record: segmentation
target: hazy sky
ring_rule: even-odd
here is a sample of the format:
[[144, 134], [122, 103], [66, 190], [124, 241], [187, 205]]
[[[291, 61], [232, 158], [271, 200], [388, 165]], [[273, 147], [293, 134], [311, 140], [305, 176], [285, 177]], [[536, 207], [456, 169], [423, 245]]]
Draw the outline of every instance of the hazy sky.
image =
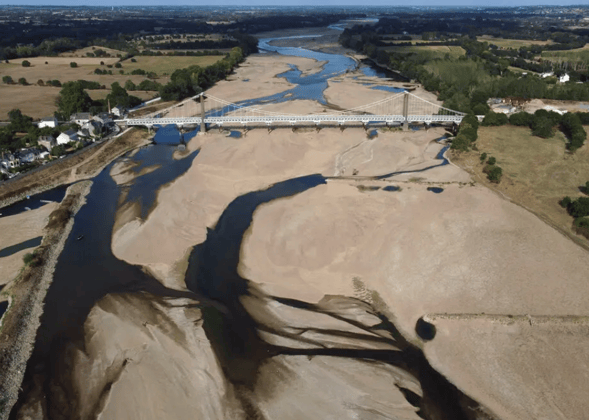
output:
[[280, 5], [288, 6], [305, 5], [316, 5], [345, 6], [360, 5], [367, 6], [371, 5], [380, 6], [405, 6], [410, 5], [415, 6], [422, 5], [427, 6], [431, 5], [436, 6], [446, 5], [455, 6], [522, 6], [545, 5], [578, 5], [587, 4], [587, 0], [482, 0], [478, 1], [472, 0], [417, 0], [410, 2], [403, 0], [286, 0], [279, 1], [273, 0], [202, 0], [198, 1], [190, 0], [102, 0], [98, 1], [86, 0], [0, 0], [0, 5], [59, 5], [78, 6], [82, 5], [99, 6], [121, 6], [128, 5], [139, 6], [184, 5], [267, 5], [275, 6]]

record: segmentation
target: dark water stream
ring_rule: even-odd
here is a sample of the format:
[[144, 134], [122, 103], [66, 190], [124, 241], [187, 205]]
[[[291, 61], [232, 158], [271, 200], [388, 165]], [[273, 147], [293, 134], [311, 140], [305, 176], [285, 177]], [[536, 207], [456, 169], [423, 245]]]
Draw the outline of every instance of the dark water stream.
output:
[[0, 209], [0, 217], [4, 217], [18, 214], [22, 212], [36, 209], [50, 202], [61, 202], [65, 195], [68, 186], [65, 185], [37, 194], [32, 195], [27, 199], [22, 200], [4, 208]]
[[[424, 418], [447, 420], [467, 419], [463, 402], [469, 401], [468, 407], [477, 406], [431, 368], [420, 351], [403, 341], [403, 352], [365, 351], [350, 349], [294, 349], [271, 345], [260, 338], [257, 325], [243, 305], [241, 298], [249, 294], [251, 283], [238, 274], [241, 244], [257, 207], [276, 199], [295, 195], [325, 183], [326, 179], [320, 175], [312, 175], [288, 180], [238, 197], [226, 208], [213, 229], [209, 229], [206, 240], [192, 249], [185, 282], [191, 292], [180, 292], [166, 288], [138, 267], [119, 260], [111, 253], [111, 235], [122, 192], [126, 194], [125, 201], [140, 201], [142, 218], [146, 216], [153, 205], [160, 187], [182, 175], [193, 164], [198, 164], [197, 152], [177, 161], [172, 158], [173, 148], [162, 143], [177, 144], [180, 140], [177, 130], [163, 126], [156, 136], [156, 144], [142, 149], [132, 157], [123, 157], [138, 163], [132, 170], [138, 172], [143, 168], [159, 166], [154, 171], [137, 178], [126, 186], [118, 186], [109, 174], [114, 162], [95, 178], [85, 206], [75, 216], [73, 229], [59, 258], [52, 284], [48, 292], [33, 355], [28, 364], [20, 400], [11, 414], [12, 418], [35, 387], [33, 379], [36, 373], [43, 372], [46, 380], [55, 374], [68, 343], [82, 340], [82, 328], [90, 310], [97, 301], [109, 293], [147, 291], [156, 296], [194, 298], [196, 293], [222, 303], [230, 312], [222, 313], [213, 307], [203, 309], [203, 326], [229, 382], [237, 386], [253, 386], [259, 366], [265, 360], [277, 354], [308, 355], [322, 355], [381, 361], [404, 367], [419, 379], [425, 395], [422, 399], [408, 391], [406, 398], [412, 404], [419, 407]], [[321, 102], [328, 78], [355, 67], [355, 63], [347, 57], [313, 52], [308, 50], [269, 46], [269, 40], [262, 40], [260, 47], [283, 54], [309, 57], [328, 62], [319, 74], [303, 77], [296, 68], [282, 75], [297, 86], [287, 92], [258, 99], [247, 103], [296, 99], [313, 99]], [[313, 310], [313, 305], [299, 301], [274, 298], [281, 304]], [[48, 418], [61, 418], [62, 413], [51, 410], [52, 404], [47, 393]], [[393, 336], [400, 337], [393, 324], [383, 317], [383, 328], [389, 328]], [[251, 407], [250, 419], [260, 415]], [[184, 136], [187, 142], [196, 130]]]

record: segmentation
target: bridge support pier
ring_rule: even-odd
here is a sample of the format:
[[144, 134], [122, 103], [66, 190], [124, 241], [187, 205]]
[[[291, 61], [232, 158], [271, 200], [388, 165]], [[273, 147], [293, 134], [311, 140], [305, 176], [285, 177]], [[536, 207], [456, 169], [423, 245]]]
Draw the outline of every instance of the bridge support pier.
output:
[[403, 101], [403, 121], [404, 119], [403, 126], [403, 131], [408, 131], [409, 129], [408, 113], [409, 103], [409, 93], [405, 90]]
[[205, 96], [204, 93], [200, 93], [200, 98], [201, 118], [200, 130], [199, 134], [202, 135], [206, 134], [206, 130], [205, 117], [206, 117], [204, 100], [205, 100]]

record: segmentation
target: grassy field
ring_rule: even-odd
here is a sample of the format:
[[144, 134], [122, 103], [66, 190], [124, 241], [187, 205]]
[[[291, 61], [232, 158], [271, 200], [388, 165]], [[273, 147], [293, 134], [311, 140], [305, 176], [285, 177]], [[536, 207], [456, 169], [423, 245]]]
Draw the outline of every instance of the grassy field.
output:
[[552, 44], [551, 40], [546, 41], [532, 40], [508, 39], [499, 38], [495, 38], [486, 36], [476, 38], [480, 42], [486, 42], [496, 45], [501, 48], [509, 48], [518, 49], [523, 46], [540, 45], [545, 45]]
[[135, 69], [142, 69], [148, 72], [154, 72], [160, 76], [165, 74], [169, 75], [178, 69], [194, 65], [205, 67], [215, 63], [225, 56], [220, 55], [218, 56], [202, 56], [198, 57], [188, 56], [173, 56], [169, 57], [155, 56], [138, 56], [133, 58], [137, 61], [132, 63], [131, 60], [126, 60], [122, 62], [124, 73], [129, 73]]
[[[463, 153], [452, 158], [453, 162], [471, 172], [477, 181], [481, 182], [534, 213], [546, 222], [568, 235], [581, 245], [589, 250], [589, 241], [573, 232], [571, 228], [572, 219], [557, 202], [565, 196], [576, 197], [583, 195], [578, 188], [589, 180], [589, 144], [584, 146], [572, 155], [566, 152], [564, 135], [559, 132], [550, 140], [532, 136], [530, 128], [507, 126], [498, 127], [479, 127], [477, 146], [480, 152]], [[497, 159], [497, 163], [503, 170], [503, 178], [500, 184], [491, 184], [482, 172], [483, 166], [479, 160], [479, 156], [483, 151]]]
[[398, 46], [384, 47], [385, 50], [389, 52], [406, 53], [431, 53], [434, 57], [438, 57], [442, 58], [448, 53], [453, 57], [458, 57], [464, 55], [465, 51], [462, 47], [458, 46], [444, 46], [433, 45], [429, 46]]
[[[110, 93], [110, 89], [98, 89], [96, 90], [89, 90], [87, 91], [90, 97], [94, 100], [105, 99], [108, 94]], [[140, 98], [144, 100], [148, 100], [152, 99], [156, 96], [158, 96], [157, 92], [135, 91], [128, 91], [129, 94]]]
[[578, 62], [582, 62], [589, 63], [589, 45], [586, 45], [585, 47], [577, 49], [568, 50], [546, 51], [542, 52], [541, 56], [543, 60], [555, 61], [559, 62], [563, 61]]
[[8, 120], [7, 113], [14, 108], [18, 108], [25, 114], [35, 118], [41, 118], [53, 115], [53, 112], [57, 110], [55, 103], [59, 94], [60, 88], [31, 86], [11, 85], [0, 84], [0, 98], [3, 98], [0, 102], [0, 120]]

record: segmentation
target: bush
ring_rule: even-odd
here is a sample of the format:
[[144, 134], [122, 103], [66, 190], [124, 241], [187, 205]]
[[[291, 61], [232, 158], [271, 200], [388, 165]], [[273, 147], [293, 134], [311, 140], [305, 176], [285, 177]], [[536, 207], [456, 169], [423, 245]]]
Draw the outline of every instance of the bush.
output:
[[478, 134], [476, 129], [469, 125], [467, 125], [460, 129], [459, 134], [467, 138], [471, 143], [476, 141], [478, 137]]
[[589, 216], [589, 197], [581, 197], [576, 200], [571, 202], [567, 207], [567, 210], [570, 215], [576, 218]]
[[70, 67], [72, 68], [76, 68], [78, 66], [76, 62], [70, 62]]
[[119, 62], [118, 61], [115, 65], [115, 68], [122, 68], [122, 64]]
[[487, 153], [483, 152], [485, 153], [482, 153], [480, 156], [480, 160], [482, 164], [487, 158]]
[[519, 113], [512, 114], [509, 118], [509, 122], [511, 125], [520, 126], [530, 126], [532, 122], [534, 117], [532, 114], [525, 112], [517, 112]]
[[56, 146], [51, 149], [51, 155], [54, 156], [60, 156], [65, 154], [65, 147], [62, 145], [58, 145], [60, 146]]
[[13, 84], [14, 82], [11, 76], [5, 75], [7, 76], [3, 76], [2, 81], [6, 84]]
[[583, 145], [586, 138], [587, 134], [581, 123], [581, 118], [577, 114], [567, 113], [562, 117], [561, 122], [561, 129], [566, 136], [569, 140], [567, 147], [572, 153]]
[[498, 166], [491, 165], [491, 166], [487, 172], [487, 177], [491, 182], [498, 183], [501, 181], [502, 174], [502, 170], [503, 169]]
[[137, 62], [138, 61], [134, 58], [130, 58], [132, 59], [129, 61], [133, 62]]
[[496, 158], [494, 157], [489, 157], [488, 161], [487, 159], [487, 164], [491, 165], [495, 165], [496, 163]]
[[25, 67], [30, 67], [31, 65], [31, 63], [29, 61], [25, 60], [22, 62], [22, 66]]
[[576, 114], [583, 125], [589, 125], [589, 112], [578, 112]]
[[94, 71], [94, 74], [102, 75], [104, 73], [103, 70], [102, 70], [98, 68], [97, 67]]
[[544, 138], [549, 138], [554, 136], [553, 122], [548, 118], [539, 117], [535, 115], [534, 116], [531, 126], [533, 135]]
[[132, 70], [131, 74], [134, 75], [146, 75], [146, 71], [141, 69], [135, 69], [133, 70]]
[[37, 82], [37, 85], [40, 86], [44, 86], [45, 84], [43, 80], [41, 79], [40, 78]]
[[501, 126], [507, 124], [509, 121], [507, 115], [500, 113], [495, 113], [491, 111], [486, 114], [484, 119], [482, 123], [483, 126]]
[[452, 140], [451, 149], [461, 151], [468, 151], [471, 143], [469, 139], [466, 137], [459, 134], [458, 136], [457, 136]]
[[26, 78], [22, 77], [20, 79], [19, 77], [18, 83], [25, 86], [28, 85]]
[[589, 219], [585, 218], [576, 218], [573, 223], [573, 227], [576, 232], [577, 233], [582, 235], [589, 239]]
[[559, 205], [564, 208], [568, 208], [568, 207], [572, 202], [571, 198], [569, 196], [565, 196], [562, 200], [559, 201]]
[[27, 265], [29, 265], [34, 259], [34, 255], [31, 253], [26, 253], [23, 257], [23, 262]]
[[101, 60], [100, 65], [104, 65], [104, 62], [102, 61]]

